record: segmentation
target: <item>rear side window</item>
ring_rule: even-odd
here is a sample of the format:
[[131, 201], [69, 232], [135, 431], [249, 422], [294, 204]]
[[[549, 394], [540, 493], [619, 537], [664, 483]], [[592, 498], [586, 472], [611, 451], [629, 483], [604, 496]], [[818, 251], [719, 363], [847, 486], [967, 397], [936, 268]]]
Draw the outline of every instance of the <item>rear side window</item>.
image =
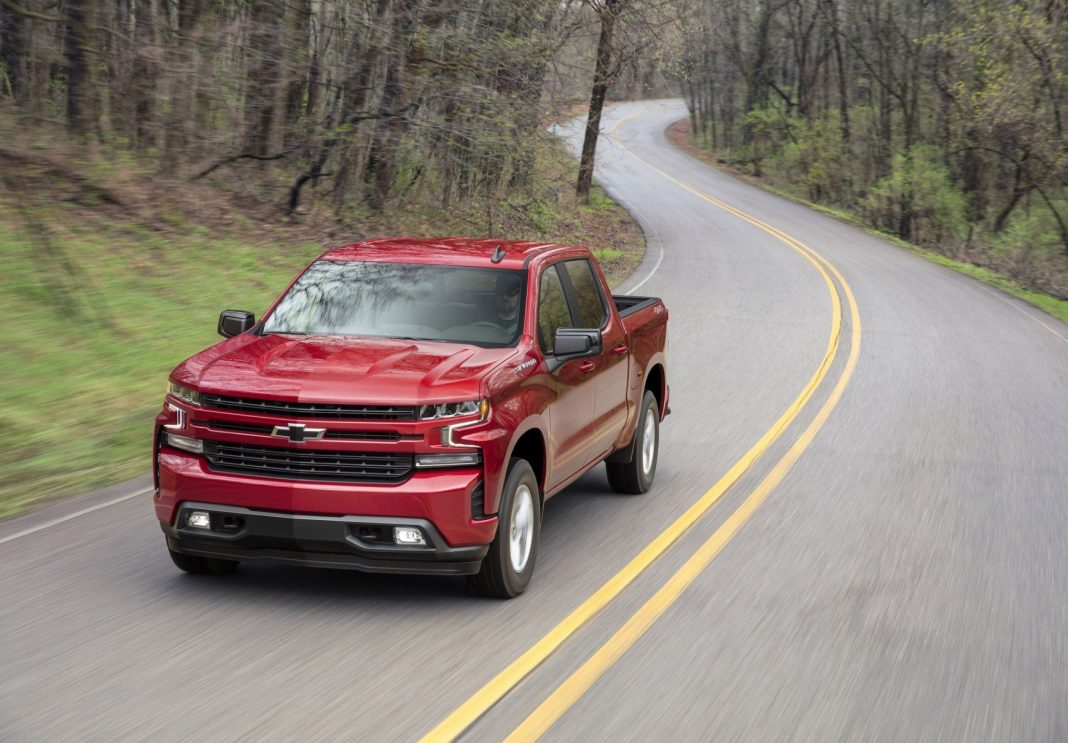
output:
[[554, 353], [554, 345], [555, 335], [558, 328], [571, 326], [571, 318], [560, 277], [556, 266], [550, 266], [542, 274], [539, 287], [538, 322], [538, 330], [540, 345], [545, 353], [550, 354]]
[[607, 313], [599, 286], [591, 265], [588, 260], [571, 260], [561, 264], [568, 275], [573, 291], [574, 309], [577, 315], [577, 327], [584, 328], [600, 328], [607, 318]]

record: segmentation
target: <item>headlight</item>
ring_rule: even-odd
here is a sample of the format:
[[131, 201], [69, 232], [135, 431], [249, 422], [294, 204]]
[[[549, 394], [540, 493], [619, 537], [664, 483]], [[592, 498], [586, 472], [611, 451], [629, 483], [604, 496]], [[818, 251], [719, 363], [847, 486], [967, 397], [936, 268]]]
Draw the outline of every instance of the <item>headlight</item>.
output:
[[478, 415], [484, 420], [490, 407], [487, 400], [469, 401], [420, 406], [419, 411], [419, 419], [424, 420], [433, 420]]
[[177, 398], [193, 405], [200, 405], [200, 394], [198, 391], [170, 382], [168, 388], [168, 392]]

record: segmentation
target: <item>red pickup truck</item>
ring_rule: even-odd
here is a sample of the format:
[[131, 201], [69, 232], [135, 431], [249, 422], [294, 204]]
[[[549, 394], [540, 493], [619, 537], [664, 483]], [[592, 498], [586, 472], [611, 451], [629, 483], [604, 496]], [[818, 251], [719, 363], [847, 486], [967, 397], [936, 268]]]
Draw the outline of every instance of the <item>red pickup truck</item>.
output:
[[666, 350], [667, 310], [658, 298], [612, 296], [590, 251], [580, 247], [489, 240], [404, 238], [369, 241], [328, 250], [307, 266], [258, 323], [248, 311], [223, 311], [217, 331], [228, 339], [189, 358], [174, 370], [154, 435], [155, 510], [175, 565], [192, 574], [221, 574], [251, 559], [378, 572], [464, 574], [476, 591], [509, 598], [525, 590], [535, 566], [544, 501], [604, 460], [612, 488], [623, 493], [642, 493], [652, 485], [657, 463], [660, 422], [669, 411]]

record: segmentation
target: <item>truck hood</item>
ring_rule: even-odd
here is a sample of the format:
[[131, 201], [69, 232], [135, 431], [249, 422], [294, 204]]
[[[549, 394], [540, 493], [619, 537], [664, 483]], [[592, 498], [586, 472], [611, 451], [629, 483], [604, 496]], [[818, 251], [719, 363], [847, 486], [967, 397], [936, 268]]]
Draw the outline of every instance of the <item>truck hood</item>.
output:
[[485, 349], [469, 345], [383, 339], [326, 336], [256, 335], [243, 334], [199, 353], [181, 364], [171, 376], [180, 384], [187, 384], [208, 393], [298, 401], [344, 404], [391, 404], [408, 405], [480, 399], [480, 380], [490, 370], [517, 352], [515, 348]]

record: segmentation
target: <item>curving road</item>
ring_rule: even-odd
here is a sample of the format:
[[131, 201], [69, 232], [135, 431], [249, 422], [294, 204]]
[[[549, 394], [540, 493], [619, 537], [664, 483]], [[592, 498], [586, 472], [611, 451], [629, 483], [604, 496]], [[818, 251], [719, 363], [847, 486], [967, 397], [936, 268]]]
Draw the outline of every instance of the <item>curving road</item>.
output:
[[[598, 180], [633, 210], [649, 237], [646, 260], [624, 288], [663, 296], [671, 311], [672, 416], [665, 421], [657, 484], [645, 497], [614, 496], [600, 468], [548, 504], [535, 583], [521, 599], [504, 603], [470, 597], [461, 580], [378, 576], [250, 564], [225, 579], [194, 578], [176, 572], [166, 555], [147, 494], [105, 493], [0, 525], [0, 740], [415, 740], [451, 720], [466, 739], [627, 740], [843, 740], [1068, 741], [1068, 328], [1023, 304], [834, 220], [730, 178], [675, 151], [661, 133], [686, 112], [677, 100], [620, 104], [609, 109], [599, 153]], [[641, 571], [626, 567], [665, 531], [668, 548]], [[531, 647], [550, 647], [543, 662], [516, 667]], [[574, 612], [608, 590], [605, 608], [577, 617]], [[577, 127], [558, 132], [575, 143]]]

